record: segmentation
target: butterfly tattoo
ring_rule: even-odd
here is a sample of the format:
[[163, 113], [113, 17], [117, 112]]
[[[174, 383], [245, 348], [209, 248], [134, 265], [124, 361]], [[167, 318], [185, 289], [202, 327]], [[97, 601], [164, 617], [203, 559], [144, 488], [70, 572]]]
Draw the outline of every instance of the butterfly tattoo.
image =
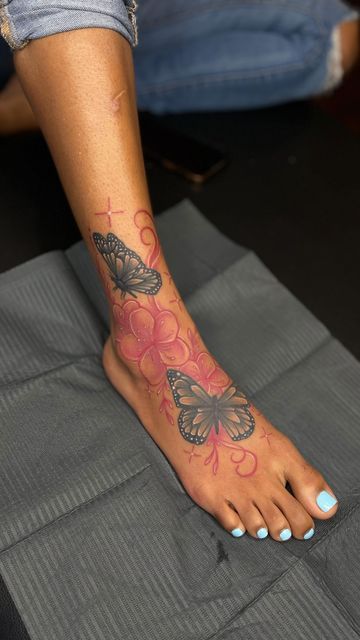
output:
[[108, 267], [111, 279], [114, 283], [116, 288], [121, 291], [121, 297], [124, 298], [127, 293], [136, 298], [138, 293], [150, 295], [155, 295], [160, 289], [162, 285], [161, 275], [155, 270], [147, 267], [138, 255], [133, 251], [127, 248], [123, 242], [113, 233], [108, 233], [106, 238], [99, 233], [93, 233], [93, 238], [95, 245]]
[[250, 437], [255, 427], [255, 420], [250, 411], [250, 406], [246, 398], [235, 385], [231, 384], [220, 397], [210, 395], [193, 379], [179, 371], [168, 369], [167, 376], [176, 406], [181, 409], [178, 422], [181, 435], [188, 441], [196, 446], [205, 443], [213, 427], [219, 434], [220, 423], [233, 441], [239, 441]]

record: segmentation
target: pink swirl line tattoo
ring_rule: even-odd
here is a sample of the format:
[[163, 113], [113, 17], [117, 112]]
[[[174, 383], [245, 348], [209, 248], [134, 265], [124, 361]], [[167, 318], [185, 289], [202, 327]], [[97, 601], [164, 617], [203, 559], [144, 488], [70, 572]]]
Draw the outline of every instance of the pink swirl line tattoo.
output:
[[143, 227], [144, 221], [142, 223], [136, 219], [141, 215], [149, 218], [153, 224], [153, 217], [148, 211], [144, 209], [140, 209], [135, 213], [134, 218], [134, 222], [136, 226], [140, 229], [140, 238], [144, 245], [147, 246], [153, 247], [150, 251], [148, 257], [148, 265], [151, 269], [155, 267], [159, 259], [161, 251], [160, 248], [160, 244], [157, 235], [154, 230], [153, 227], [146, 223]]

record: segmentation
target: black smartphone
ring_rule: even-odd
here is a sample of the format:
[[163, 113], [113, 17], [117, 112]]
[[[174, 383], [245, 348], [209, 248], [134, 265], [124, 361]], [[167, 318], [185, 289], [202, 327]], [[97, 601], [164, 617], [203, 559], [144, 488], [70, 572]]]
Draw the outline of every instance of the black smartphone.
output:
[[148, 114], [140, 114], [140, 125], [143, 149], [145, 158], [159, 163], [168, 170], [178, 173], [193, 183], [203, 183], [223, 168], [227, 163], [227, 157], [218, 150], [164, 125], [159, 117]]

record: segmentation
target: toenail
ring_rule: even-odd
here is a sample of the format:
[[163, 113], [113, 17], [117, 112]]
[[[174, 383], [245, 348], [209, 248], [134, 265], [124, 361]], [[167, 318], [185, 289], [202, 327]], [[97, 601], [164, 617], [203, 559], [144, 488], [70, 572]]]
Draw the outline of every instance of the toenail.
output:
[[326, 491], [325, 490], [320, 492], [316, 499], [316, 502], [318, 506], [323, 512], [327, 512], [337, 504], [337, 499]]
[[280, 535], [280, 539], [283, 541], [286, 541], [290, 539], [292, 535], [291, 530], [287, 528], [281, 531], [279, 535]]
[[263, 539], [267, 537], [268, 535], [268, 530], [265, 528], [260, 528], [257, 532], [256, 534], [259, 539]]
[[232, 536], [236, 538], [242, 537], [244, 535], [245, 531], [239, 528], [236, 528], [231, 531]]
[[308, 539], [312, 538], [312, 537], [314, 534], [314, 530], [315, 529], [311, 528], [304, 534], [304, 540], [308, 540]]

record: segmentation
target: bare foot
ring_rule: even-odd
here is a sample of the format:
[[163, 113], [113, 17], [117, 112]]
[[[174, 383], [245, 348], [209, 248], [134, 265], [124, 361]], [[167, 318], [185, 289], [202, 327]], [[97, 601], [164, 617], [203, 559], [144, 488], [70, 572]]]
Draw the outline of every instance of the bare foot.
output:
[[[186, 491], [197, 504], [215, 517], [224, 528], [235, 537], [241, 537], [246, 531], [255, 538], [265, 538], [269, 533], [275, 541], [284, 541], [293, 536], [300, 540], [312, 538], [315, 528], [314, 519], [328, 519], [337, 511], [337, 501], [331, 489], [319, 472], [309, 465], [288, 438], [276, 429], [245, 397], [205, 347], [165, 267], [161, 272], [146, 268], [137, 255], [128, 249], [111, 233], [106, 237], [93, 233], [96, 248], [104, 260], [100, 260], [100, 271], [104, 267], [115, 285], [114, 290], [107, 284], [112, 310], [112, 330], [103, 352], [103, 365], [109, 380], [135, 411], [143, 425], [171, 463]], [[123, 260], [129, 260], [134, 290], [118, 276]], [[138, 295], [139, 287], [146, 290], [152, 295]], [[156, 295], [161, 286], [161, 296]]]
[[0, 94], [0, 135], [8, 135], [21, 132], [37, 129], [38, 127], [34, 114], [18, 80], [17, 76], [14, 74], [9, 80], [5, 87]]

